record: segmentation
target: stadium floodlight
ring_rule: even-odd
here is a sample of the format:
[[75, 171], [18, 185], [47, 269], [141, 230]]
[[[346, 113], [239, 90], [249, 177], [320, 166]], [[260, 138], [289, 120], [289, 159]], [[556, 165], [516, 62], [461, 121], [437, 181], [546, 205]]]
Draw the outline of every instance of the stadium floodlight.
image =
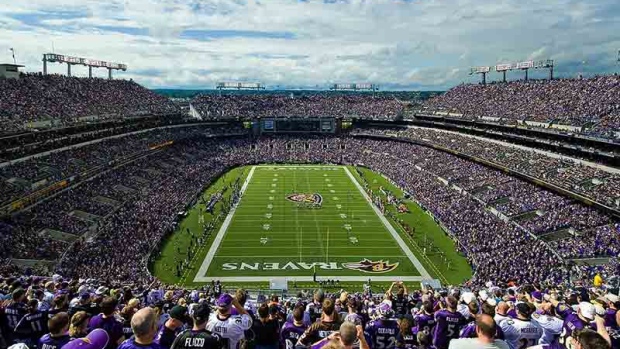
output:
[[477, 66], [479, 67], [474, 67], [470, 68], [470, 72], [469, 75], [480, 74], [482, 75], [482, 84], [485, 85], [486, 83], [486, 74], [490, 72], [490, 70], [491, 70], [489, 66]]
[[108, 62], [104, 61], [65, 55], [52, 53], [43, 54], [43, 74], [47, 75], [47, 62], [56, 63], [66, 63], [68, 76], [71, 76], [71, 65], [81, 65], [89, 67], [89, 78], [92, 78], [92, 68], [104, 68], [108, 69], [108, 78], [112, 80], [112, 70], [118, 70], [127, 71], [127, 65], [125, 64]]

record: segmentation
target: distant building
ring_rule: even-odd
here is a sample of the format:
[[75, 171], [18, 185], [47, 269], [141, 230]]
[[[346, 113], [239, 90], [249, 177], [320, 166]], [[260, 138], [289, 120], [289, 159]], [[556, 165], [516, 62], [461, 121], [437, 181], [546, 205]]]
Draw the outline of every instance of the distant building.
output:
[[24, 67], [23, 65], [9, 64], [0, 64], [0, 78], [14, 79], [18, 79], [19, 77], [19, 68]]

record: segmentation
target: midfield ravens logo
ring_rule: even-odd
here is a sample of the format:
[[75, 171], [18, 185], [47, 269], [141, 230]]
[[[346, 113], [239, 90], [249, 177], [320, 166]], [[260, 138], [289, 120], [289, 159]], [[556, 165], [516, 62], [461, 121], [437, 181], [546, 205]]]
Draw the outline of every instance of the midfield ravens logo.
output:
[[343, 263], [343, 266], [348, 269], [361, 271], [367, 273], [384, 273], [389, 272], [394, 270], [398, 267], [399, 263], [390, 264], [389, 260], [387, 261], [382, 260], [376, 261], [372, 261], [368, 259], [365, 259], [359, 262]]
[[293, 202], [300, 203], [319, 205], [321, 205], [323, 199], [321, 195], [316, 193], [312, 194], [306, 194], [296, 193], [287, 196], [286, 199]]

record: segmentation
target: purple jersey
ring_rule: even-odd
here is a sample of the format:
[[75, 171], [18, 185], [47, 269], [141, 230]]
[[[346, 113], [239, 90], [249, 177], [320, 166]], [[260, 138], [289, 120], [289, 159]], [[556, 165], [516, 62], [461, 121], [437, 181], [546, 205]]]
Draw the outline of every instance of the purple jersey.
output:
[[605, 326], [608, 331], [612, 329], [618, 329], [618, 325], [616, 321], [616, 314], [617, 310], [609, 308], [605, 311], [604, 318], [604, 322]]
[[[24, 303], [14, 302], [5, 307], [4, 312], [4, 322], [7, 328], [10, 329], [9, 334], [13, 334], [15, 339], [27, 339], [29, 336], [31, 331], [28, 329], [18, 325], [27, 314], [26, 308]], [[12, 331], [17, 330], [14, 332]]]
[[288, 349], [293, 349], [295, 345], [301, 336], [305, 331], [308, 327], [306, 325], [296, 326], [290, 322], [286, 322], [282, 328], [280, 335], [280, 339], [281, 347]]
[[458, 312], [453, 312], [446, 310], [440, 310], [435, 313], [435, 317], [436, 325], [433, 334], [433, 345], [440, 349], [448, 348], [450, 340], [458, 338], [464, 321], [463, 315]]
[[52, 337], [49, 333], [40, 338], [38, 345], [38, 349], [59, 349], [70, 341], [70, 337], [68, 334], [56, 337]]
[[559, 342], [567, 348], [569, 344], [570, 338], [575, 330], [580, 330], [589, 327], [589, 323], [580, 319], [576, 313], [572, 313], [565, 318], [563, 327], [562, 332], [560, 336]]
[[134, 337], [131, 338], [127, 340], [126, 340], [118, 346], [118, 349], [166, 349], [154, 342], [148, 345], [139, 344], [135, 343]]
[[379, 320], [370, 321], [366, 326], [364, 333], [368, 343], [371, 348], [394, 349], [396, 344], [396, 339], [399, 332], [399, 329], [397, 321], [392, 319], [377, 319]]
[[416, 324], [413, 328], [413, 334], [416, 335], [420, 331], [430, 335], [432, 332], [436, 323], [433, 315], [426, 314], [425, 313], [413, 316]]
[[22, 321], [19, 327], [20, 329], [24, 329], [26, 331], [30, 331], [30, 343], [36, 345], [37, 341], [48, 332], [48, 328], [47, 324], [48, 320], [46, 312], [36, 311], [25, 316]]
[[112, 316], [108, 317], [103, 317], [102, 313], [91, 318], [89, 322], [89, 330], [91, 331], [95, 329], [100, 328], [106, 331], [110, 337], [106, 349], [115, 349], [119, 340], [123, 337], [123, 323]]

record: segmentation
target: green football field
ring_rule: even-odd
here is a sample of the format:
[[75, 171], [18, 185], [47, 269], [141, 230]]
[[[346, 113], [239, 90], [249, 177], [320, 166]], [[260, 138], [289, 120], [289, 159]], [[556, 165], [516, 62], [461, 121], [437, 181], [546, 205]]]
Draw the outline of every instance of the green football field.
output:
[[[197, 204], [190, 210], [177, 231], [165, 242], [159, 257], [151, 268], [154, 274], [164, 282], [197, 286], [215, 279], [230, 284], [266, 284], [269, 280], [278, 279], [311, 284], [315, 273], [318, 280], [337, 279], [343, 284], [361, 282], [370, 279], [377, 283], [399, 280], [410, 282], [437, 279], [444, 284], [468, 277], [472, 274], [464, 258], [455, 252], [452, 242], [435, 223], [412, 202], [406, 202], [412, 213], [397, 213], [394, 206], [388, 205], [387, 210], [401, 219], [425, 232], [423, 241], [407, 236], [393, 220], [388, 220], [370, 201], [363, 186], [368, 185], [377, 194], [381, 186], [402, 197], [401, 192], [384, 178], [366, 169], [360, 169], [365, 176], [360, 176], [354, 167], [326, 165], [262, 165], [237, 168], [223, 176], [202, 195], [206, 198], [235, 181], [241, 182], [242, 198], [232, 212], [222, 213], [223, 203], [218, 203], [213, 214], [204, 212], [204, 203]], [[209, 239], [195, 249], [195, 255], [180, 276], [175, 274], [172, 261], [185, 258], [178, 251], [185, 251], [191, 239], [188, 234], [200, 234], [205, 223], [214, 220], [218, 216], [216, 227]], [[428, 250], [422, 253], [424, 243], [430, 243]]]
[[243, 196], [237, 207], [223, 224], [194, 279], [195, 283], [215, 278], [224, 281], [260, 281], [268, 277], [286, 277], [290, 280], [311, 281], [315, 270], [319, 278], [333, 277], [345, 281], [364, 281], [370, 277], [376, 280], [392, 280], [396, 278], [411, 281], [420, 280], [422, 275], [429, 279], [429, 274], [383, 216], [366, 200], [359, 184], [346, 167], [338, 166], [255, 166], [250, 171], [242, 188]]

